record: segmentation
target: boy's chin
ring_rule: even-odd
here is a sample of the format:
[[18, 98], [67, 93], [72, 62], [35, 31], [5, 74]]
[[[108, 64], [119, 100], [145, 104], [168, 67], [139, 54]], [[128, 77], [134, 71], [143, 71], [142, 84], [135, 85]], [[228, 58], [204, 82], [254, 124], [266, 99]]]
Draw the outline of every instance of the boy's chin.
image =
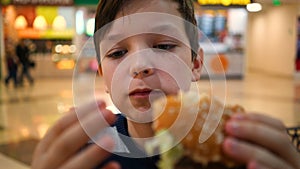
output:
[[136, 123], [152, 123], [153, 119], [152, 115], [152, 111], [151, 111], [150, 107], [137, 107], [135, 108], [133, 109], [135, 110], [132, 110], [128, 113], [126, 115], [129, 119], [130, 120]]

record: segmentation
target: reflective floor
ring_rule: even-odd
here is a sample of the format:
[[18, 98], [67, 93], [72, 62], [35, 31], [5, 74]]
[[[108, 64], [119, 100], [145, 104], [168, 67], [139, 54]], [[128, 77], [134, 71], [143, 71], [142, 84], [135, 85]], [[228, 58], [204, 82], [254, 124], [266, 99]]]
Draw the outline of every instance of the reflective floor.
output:
[[[74, 79], [70, 78], [36, 79], [34, 86], [26, 84], [21, 88], [14, 88], [13, 85], [7, 87], [1, 82], [0, 91], [1, 95], [0, 102], [0, 160], [1, 167], [8, 169], [21, 169], [29, 168], [26, 162], [31, 161], [31, 154], [25, 151], [31, 151], [39, 140], [53, 123], [64, 114], [64, 112], [74, 105], [72, 88], [76, 91], [74, 95], [83, 103], [88, 101], [93, 97], [98, 97], [106, 99], [109, 103], [108, 97], [103, 87], [101, 78], [89, 75], [83, 75]], [[263, 113], [280, 119], [289, 127], [300, 126], [300, 80], [295, 80], [291, 78], [276, 77], [256, 74], [247, 74], [243, 80], [226, 80], [226, 82], [218, 80], [212, 81], [202, 79], [199, 83], [200, 90], [205, 91], [212, 90], [211, 87], [215, 85], [214, 91], [216, 95], [222, 96], [225, 91], [226, 99], [226, 103], [231, 104], [241, 104], [246, 110]], [[93, 83], [96, 87], [96, 94], [92, 96], [86, 93], [93, 93]], [[226, 84], [226, 90], [221, 88]], [[29, 146], [27, 150], [25, 146]], [[18, 149], [22, 146], [22, 150]]]

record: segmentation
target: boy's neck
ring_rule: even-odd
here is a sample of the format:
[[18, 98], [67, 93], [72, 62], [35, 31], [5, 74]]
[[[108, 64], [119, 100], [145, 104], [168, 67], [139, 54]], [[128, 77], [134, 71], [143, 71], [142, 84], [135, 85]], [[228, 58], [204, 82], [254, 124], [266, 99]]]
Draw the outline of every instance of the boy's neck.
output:
[[[149, 123], [137, 123], [127, 119], [128, 126], [128, 130], [130, 137], [135, 138], [150, 138], [154, 136], [154, 132], [151, 126], [153, 124]], [[140, 140], [135, 140], [142, 148], [144, 144], [143, 139], [138, 139]]]

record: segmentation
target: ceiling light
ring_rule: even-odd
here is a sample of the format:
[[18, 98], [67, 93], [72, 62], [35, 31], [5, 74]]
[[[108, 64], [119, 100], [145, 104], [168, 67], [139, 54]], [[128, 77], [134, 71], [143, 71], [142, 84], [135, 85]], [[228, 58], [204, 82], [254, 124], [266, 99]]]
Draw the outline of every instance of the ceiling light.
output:
[[257, 12], [262, 10], [262, 7], [260, 3], [250, 3], [249, 5], [248, 3], [246, 7], [249, 12]]

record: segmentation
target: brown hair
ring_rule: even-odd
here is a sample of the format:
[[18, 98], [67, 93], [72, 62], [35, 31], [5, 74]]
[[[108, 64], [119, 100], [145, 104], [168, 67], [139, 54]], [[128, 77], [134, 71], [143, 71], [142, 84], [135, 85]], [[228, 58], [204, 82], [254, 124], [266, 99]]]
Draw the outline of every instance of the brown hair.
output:
[[[130, 0], [100, 0], [100, 2], [98, 5], [96, 13], [95, 22], [95, 29], [94, 42], [97, 55], [97, 59], [100, 66], [100, 60], [101, 62], [99, 50], [100, 39], [104, 36], [102, 35], [106, 32], [101, 32], [102, 34], [96, 34], [99, 29], [100, 29], [107, 24], [113, 21], [115, 18], [118, 12], [122, 11], [123, 7], [127, 4], [130, 3]], [[194, 13], [194, 8], [193, 1], [191, 0], [173, 0], [171, 1], [177, 2], [179, 6], [178, 10], [182, 16], [182, 18], [196, 26], [197, 24]], [[199, 49], [198, 38], [198, 31], [194, 26], [192, 27], [187, 24], [185, 24], [185, 26], [186, 32], [190, 42], [192, 53], [192, 60], [196, 58], [197, 54], [195, 50]]]

